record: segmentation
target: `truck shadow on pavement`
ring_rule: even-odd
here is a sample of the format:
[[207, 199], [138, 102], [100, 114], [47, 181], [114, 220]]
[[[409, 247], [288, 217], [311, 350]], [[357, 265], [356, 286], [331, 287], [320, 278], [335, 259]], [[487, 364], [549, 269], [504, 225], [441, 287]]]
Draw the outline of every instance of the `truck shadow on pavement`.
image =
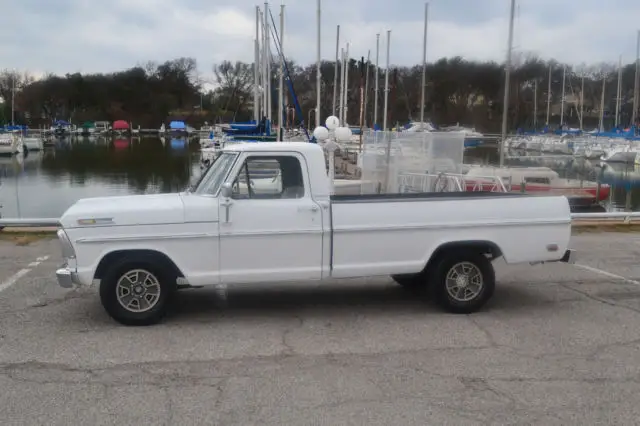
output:
[[[391, 315], [414, 314], [444, 314], [428, 295], [408, 291], [390, 283], [386, 285], [374, 284], [369, 285], [359, 283], [354, 285], [336, 284], [324, 284], [313, 287], [300, 287], [288, 285], [263, 287], [259, 285], [243, 286], [230, 289], [224, 294], [211, 288], [182, 290], [176, 294], [169, 316], [169, 321], [207, 321], [222, 317], [227, 318], [240, 318], [289, 316], [293, 314], [302, 314], [321, 317], [331, 315], [361, 315], [386, 313]], [[541, 293], [526, 288], [511, 286], [497, 289], [494, 297], [484, 308], [482, 312], [498, 311], [502, 312], [532, 310], [545, 305], [554, 305], [553, 301], [541, 297]]]

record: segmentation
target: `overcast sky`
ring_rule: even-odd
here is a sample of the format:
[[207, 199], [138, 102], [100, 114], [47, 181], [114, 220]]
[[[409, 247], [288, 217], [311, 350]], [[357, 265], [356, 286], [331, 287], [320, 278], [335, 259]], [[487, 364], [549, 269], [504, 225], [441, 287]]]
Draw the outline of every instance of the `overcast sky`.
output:
[[[182, 56], [196, 57], [202, 75], [209, 76], [213, 64], [226, 59], [252, 61], [255, 29], [255, 2], [246, 0], [113, 0], [102, 2], [94, 0], [2, 0], [3, 8], [0, 18], [0, 68], [13, 68], [37, 73], [105, 72], [123, 69], [149, 60], [162, 61]], [[515, 50], [531, 52], [571, 63], [617, 62], [620, 54], [628, 64], [635, 59], [637, 31], [640, 27], [640, 0], [520, 0], [516, 10], [515, 33]], [[322, 58], [331, 59], [335, 57], [336, 25], [341, 24], [341, 44], [350, 43], [351, 57], [366, 56], [369, 49], [374, 58], [376, 34], [381, 32], [380, 64], [384, 66], [386, 51], [386, 31], [391, 30], [391, 64], [407, 65], [421, 62], [424, 7], [424, 0], [322, 0]], [[458, 55], [471, 59], [505, 61], [510, 0], [430, 0], [428, 60]], [[315, 62], [316, 40], [316, 0], [286, 0], [284, 49], [287, 56], [300, 63]], [[280, 4], [279, 0], [272, 4], [272, 11], [277, 22]]]

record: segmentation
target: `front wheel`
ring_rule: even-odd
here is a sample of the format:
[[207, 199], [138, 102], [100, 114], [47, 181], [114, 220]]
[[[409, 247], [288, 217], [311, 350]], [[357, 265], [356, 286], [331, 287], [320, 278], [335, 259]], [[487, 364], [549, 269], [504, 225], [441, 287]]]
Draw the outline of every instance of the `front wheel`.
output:
[[113, 266], [104, 276], [100, 285], [100, 296], [103, 307], [112, 318], [123, 325], [139, 326], [156, 324], [164, 317], [170, 297], [176, 287], [171, 283], [170, 275], [161, 267], [150, 262], [124, 261]]
[[453, 313], [468, 314], [478, 311], [493, 295], [495, 287], [495, 275], [493, 267], [489, 259], [484, 254], [472, 253], [453, 253], [443, 256], [435, 268], [434, 280], [432, 284], [432, 289], [435, 293], [435, 300], [446, 310]]

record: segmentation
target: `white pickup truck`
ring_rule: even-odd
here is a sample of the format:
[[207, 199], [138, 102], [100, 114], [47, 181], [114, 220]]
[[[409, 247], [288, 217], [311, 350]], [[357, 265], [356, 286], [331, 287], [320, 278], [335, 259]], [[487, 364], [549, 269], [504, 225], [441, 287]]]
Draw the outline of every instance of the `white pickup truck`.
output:
[[224, 149], [192, 190], [181, 193], [80, 199], [63, 214], [58, 234], [65, 263], [56, 273], [60, 286], [68, 287], [97, 284], [104, 309], [118, 322], [128, 325], [145, 325], [159, 322], [178, 288], [291, 281], [303, 283], [314, 280], [390, 275], [403, 287], [428, 289], [443, 308], [456, 313], [470, 313], [481, 308], [494, 293], [495, 281], [492, 261], [502, 256], [507, 263], [562, 261], [573, 262], [573, 253], [568, 247], [572, 225], [568, 201], [564, 196], [530, 196], [518, 194], [484, 192], [351, 195], [332, 195], [323, 149], [314, 143], [240, 143]]

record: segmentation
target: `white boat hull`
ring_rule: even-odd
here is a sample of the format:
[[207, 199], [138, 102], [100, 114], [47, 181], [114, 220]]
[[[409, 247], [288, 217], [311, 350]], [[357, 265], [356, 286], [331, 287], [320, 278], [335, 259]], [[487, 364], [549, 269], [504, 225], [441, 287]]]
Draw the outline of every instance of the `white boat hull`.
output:
[[25, 147], [27, 151], [37, 151], [42, 150], [44, 146], [43, 143], [42, 139], [38, 138], [24, 138], [23, 141], [24, 147]]
[[635, 164], [638, 158], [639, 151], [620, 151], [612, 153], [610, 156], [601, 159], [605, 162], [620, 163]]
[[16, 152], [12, 145], [0, 145], [0, 155], [11, 155], [15, 153]]
[[0, 136], [0, 155], [11, 155], [23, 152], [23, 145], [22, 138], [18, 135], [4, 134]]

